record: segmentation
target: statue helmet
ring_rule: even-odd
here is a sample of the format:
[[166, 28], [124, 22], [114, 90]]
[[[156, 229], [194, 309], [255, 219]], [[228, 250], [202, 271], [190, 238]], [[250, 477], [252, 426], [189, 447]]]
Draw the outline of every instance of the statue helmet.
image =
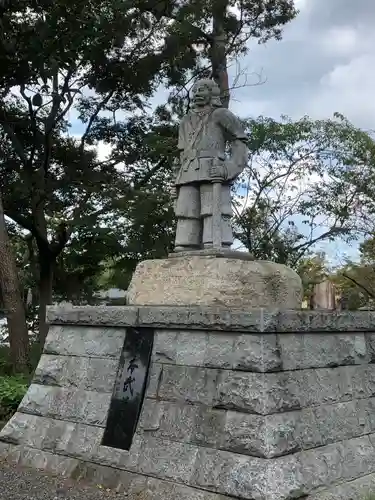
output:
[[193, 96], [198, 86], [203, 84], [206, 85], [210, 88], [211, 92], [211, 104], [216, 107], [221, 107], [222, 103], [220, 97], [220, 89], [216, 82], [213, 80], [209, 78], [204, 78], [197, 80], [194, 84], [192, 88], [192, 90]]

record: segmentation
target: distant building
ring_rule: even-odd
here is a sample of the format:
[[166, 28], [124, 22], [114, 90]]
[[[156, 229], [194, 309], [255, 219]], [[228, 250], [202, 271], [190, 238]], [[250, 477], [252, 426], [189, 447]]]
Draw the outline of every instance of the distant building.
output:
[[97, 292], [96, 295], [97, 297], [105, 300], [106, 299], [114, 300], [121, 299], [126, 299], [127, 291], [116, 288], [111, 288], [111, 289], [104, 291]]
[[[102, 305], [125, 305], [126, 303], [127, 291], [116, 288], [112, 288], [110, 289], [96, 292], [93, 298], [94, 299], [94, 303], [98, 303]], [[54, 305], [67, 306], [74, 305], [78, 305], [78, 303], [73, 303], [69, 301], [55, 301]], [[83, 305], [87, 305], [87, 302], [81, 302], [79, 305]]]

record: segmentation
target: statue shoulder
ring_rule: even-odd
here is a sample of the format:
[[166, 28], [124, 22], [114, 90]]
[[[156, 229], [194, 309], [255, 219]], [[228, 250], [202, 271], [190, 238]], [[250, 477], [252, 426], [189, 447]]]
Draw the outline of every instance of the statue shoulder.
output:
[[239, 118], [227, 108], [218, 108], [214, 110], [213, 115], [219, 124], [229, 133], [236, 138], [241, 139], [246, 139], [246, 135], [241, 122]]
[[180, 119], [179, 124], [180, 126], [186, 123], [189, 119], [189, 113], [186, 114]]
[[212, 116], [220, 120], [238, 120], [238, 119], [229, 109], [222, 107], [218, 107], [213, 110]]

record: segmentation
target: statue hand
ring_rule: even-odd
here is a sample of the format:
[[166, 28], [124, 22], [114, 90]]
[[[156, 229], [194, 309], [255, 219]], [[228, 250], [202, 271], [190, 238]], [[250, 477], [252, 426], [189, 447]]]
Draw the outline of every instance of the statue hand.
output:
[[225, 165], [226, 167], [227, 176], [227, 180], [232, 181], [237, 178], [240, 173], [242, 172], [245, 167], [245, 164], [244, 166], [238, 165], [234, 162], [231, 160], [227, 160]]
[[223, 181], [225, 180], [227, 176], [226, 173], [226, 169], [224, 165], [225, 164], [213, 164], [209, 169], [209, 176], [213, 179], [217, 179]]
[[177, 189], [175, 185], [172, 185], [171, 189], [170, 187], [170, 194], [173, 199], [176, 199], [177, 197]]

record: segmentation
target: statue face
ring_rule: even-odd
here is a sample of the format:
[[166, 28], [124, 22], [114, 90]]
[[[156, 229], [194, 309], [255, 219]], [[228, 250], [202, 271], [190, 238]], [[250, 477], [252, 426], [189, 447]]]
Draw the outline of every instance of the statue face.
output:
[[204, 81], [199, 81], [193, 86], [192, 93], [192, 100], [193, 106], [198, 107], [208, 106], [211, 102], [212, 94], [212, 86], [211, 82], [202, 80]]

